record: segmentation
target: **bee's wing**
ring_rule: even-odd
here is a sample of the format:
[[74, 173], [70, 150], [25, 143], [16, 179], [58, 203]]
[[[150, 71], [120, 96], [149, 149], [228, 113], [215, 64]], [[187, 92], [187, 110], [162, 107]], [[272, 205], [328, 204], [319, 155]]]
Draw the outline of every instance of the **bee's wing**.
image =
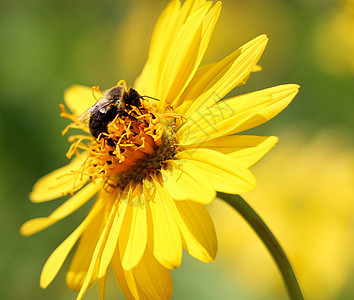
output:
[[79, 118], [80, 122], [84, 122], [85, 120], [89, 119], [93, 110], [100, 110], [106, 107], [112, 103], [113, 101], [111, 100], [103, 99], [101, 100], [92, 106], [82, 113], [82, 114]]
[[93, 106], [92, 106], [82, 113], [80, 117], [78, 118], [80, 122], [83, 122], [90, 118], [91, 114], [91, 113], [93, 110], [95, 106], [94, 104]]

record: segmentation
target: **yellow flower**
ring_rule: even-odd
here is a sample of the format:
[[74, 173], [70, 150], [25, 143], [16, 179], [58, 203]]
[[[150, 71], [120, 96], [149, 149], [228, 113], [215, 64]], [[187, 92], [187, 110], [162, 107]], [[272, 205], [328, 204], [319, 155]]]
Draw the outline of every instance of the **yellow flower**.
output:
[[[276, 144], [278, 138], [234, 134], [266, 122], [286, 107], [297, 93], [299, 86], [290, 84], [270, 88], [220, 101], [235, 87], [245, 83], [251, 72], [258, 69], [256, 65], [267, 44], [267, 37], [262, 35], [249, 42], [218, 63], [199, 67], [221, 10], [221, 2], [214, 5], [209, 1], [186, 1], [182, 7], [180, 1], [172, 1], [162, 14], [155, 28], [147, 62], [134, 87], [141, 97], [124, 98], [125, 108], [122, 102], [122, 97], [118, 97], [119, 111], [111, 105], [91, 111], [90, 125], [79, 121], [80, 115], [99, 100], [100, 106], [110, 92], [101, 93], [97, 87], [73, 86], [66, 91], [64, 99], [72, 114], [67, 113], [62, 106], [62, 116], [68, 118], [73, 122], [63, 131], [74, 128], [83, 130], [86, 134], [70, 136], [69, 140], [72, 144], [67, 154], [69, 158], [74, 157], [70, 164], [53, 172], [39, 180], [35, 185], [29, 198], [34, 202], [42, 202], [58, 198], [69, 193], [74, 195], [47, 217], [30, 220], [21, 227], [22, 235], [30, 235], [47, 227], [72, 213], [97, 194], [97, 199], [88, 215], [76, 229], [50, 256], [43, 269], [40, 281], [41, 287], [46, 288], [54, 278], [68, 255], [79, 239], [79, 243], [70, 265], [66, 280], [69, 287], [79, 291], [79, 300], [91, 284], [98, 279], [102, 298], [107, 268], [111, 265], [121, 288], [128, 299], [152, 298], [167, 299], [172, 296], [172, 284], [169, 269], [177, 268], [182, 260], [182, 247], [191, 255], [204, 262], [214, 261], [217, 250], [217, 242], [213, 223], [204, 206], [212, 202], [217, 191], [235, 194], [251, 191], [256, 182], [248, 168], [255, 163]], [[124, 82], [118, 82], [119, 90], [124, 90], [124, 95], [133, 96], [132, 90], [125, 87]], [[94, 111], [102, 114], [94, 117]], [[114, 116], [106, 117], [114, 111]]]
[[[254, 170], [260, 183], [255, 190], [244, 196], [256, 210], [262, 213], [278, 237], [295, 268], [299, 282], [307, 299], [343, 299], [339, 296], [345, 284], [350, 284], [350, 277], [353, 273], [354, 233], [353, 221], [354, 217], [354, 207], [353, 170], [354, 162], [353, 149], [341, 132], [324, 130], [309, 141], [299, 130], [289, 130], [281, 134], [282, 146], [278, 148], [268, 157], [262, 161], [262, 166], [257, 166]], [[282, 280], [274, 263], [256, 236], [251, 234], [250, 228], [227, 205], [215, 200], [210, 210], [217, 229], [219, 245], [218, 263], [224, 267], [226, 277], [237, 278], [255, 298], [261, 297], [267, 299], [283, 298], [286, 296]]]
[[354, 0], [342, 0], [333, 7], [335, 7], [328, 15], [321, 18], [313, 33], [313, 46], [315, 51], [314, 55], [317, 59], [319, 66], [330, 73], [336, 74], [353, 75], [354, 71], [354, 58], [353, 54], [354, 50]]

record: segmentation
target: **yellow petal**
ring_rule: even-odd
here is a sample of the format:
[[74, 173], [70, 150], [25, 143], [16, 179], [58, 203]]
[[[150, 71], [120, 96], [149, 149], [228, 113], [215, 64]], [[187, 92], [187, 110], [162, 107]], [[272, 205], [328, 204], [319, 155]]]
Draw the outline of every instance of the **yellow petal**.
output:
[[187, 161], [171, 160], [172, 161], [167, 161], [168, 165], [167, 169], [162, 169], [161, 172], [164, 187], [172, 197], [177, 200], [185, 200], [189, 199], [203, 204], [210, 204], [215, 197], [215, 191], [207, 178], [203, 176], [200, 171]]
[[[232, 130], [229, 134], [232, 134], [244, 131], [253, 128], [266, 122], [274, 117], [287, 107], [299, 91], [299, 85], [293, 84], [286, 84], [266, 89], [257, 93], [270, 93], [272, 100], [264, 105], [256, 102], [257, 108], [245, 121], [241, 123]], [[247, 104], [244, 102], [240, 104], [241, 106]], [[245, 102], [245, 99], [240, 100]], [[241, 109], [242, 114], [243, 109]]]
[[151, 41], [148, 59], [143, 69], [142, 73], [136, 81], [134, 85], [140, 93], [156, 97], [160, 82], [160, 75], [165, 63], [169, 49], [174, 39], [189, 15], [193, 10], [191, 8], [193, 1], [186, 1], [182, 7], [180, 1], [171, 1], [170, 3], [161, 15], [155, 27]]
[[236, 160], [237, 164], [241, 164], [245, 167], [248, 168], [254, 164], [262, 158], [269, 150], [275, 146], [278, 141], [278, 138], [274, 136], [266, 137], [261, 136], [243, 135], [232, 135], [228, 136], [225, 136], [218, 138], [196, 145], [192, 145], [184, 146], [185, 150], [191, 150], [195, 148], [205, 148], [217, 151], [227, 155], [227, 156]]
[[[192, 89], [196, 99], [200, 95], [204, 93], [204, 92], [207, 87], [207, 85], [200, 84], [201, 80], [204, 80], [207, 73], [216, 66], [217, 63], [213, 63], [199, 67], [195, 74], [193, 78], [181, 95], [172, 103], [172, 107], [174, 107], [177, 113], [184, 115], [186, 108], [192, 103], [187, 100], [193, 101], [191, 97], [194, 97], [191, 93]], [[251, 73], [247, 76], [240, 82], [235, 87], [245, 84], [249, 78]], [[251, 72], [258, 72], [262, 70], [262, 66], [256, 65]]]
[[267, 153], [278, 143], [278, 138], [274, 136], [267, 137], [255, 136], [238, 136], [237, 142], [241, 145], [246, 146], [243, 148], [228, 154], [227, 155], [241, 164], [248, 168], [255, 164], [257, 162]]
[[218, 191], [235, 194], [238, 194], [250, 191], [255, 187], [256, 182], [254, 177], [249, 170], [235, 160], [223, 154], [213, 150], [200, 148], [201, 149], [194, 149], [188, 150], [178, 153], [175, 157], [182, 161], [187, 162], [195, 166], [203, 177], [209, 179], [214, 189]]
[[148, 60], [143, 69], [142, 73], [136, 81], [134, 85], [140, 93], [155, 97], [160, 99], [160, 107], [164, 109], [167, 103], [171, 104], [178, 94], [182, 93], [185, 88], [193, 77], [203, 57], [210, 40], [211, 35], [220, 13], [221, 5], [220, 1], [210, 10], [212, 3], [209, 1], [186, 1], [181, 8], [180, 1], [172, 1], [163, 13], [156, 24], [151, 43]]
[[112, 227], [110, 231], [105, 245], [103, 250], [102, 257], [100, 264], [98, 276], [100, 278], [106, 274], [108, 267], [110, 263], [118, 242], [118, 238], [119, 234], [123, 221], [127, 205], [124, 197], [121, 197], [119, 201], [119, 206], [118, 211], [115, 215], [113, 222]]
[[[173, 84], [179, 85], [179, 89], [175, 93], [180, 91], [180, 88], [184, 85], [186, 80], [189, 76], [194, 67], [194, 63], [198, 54], [198, 49], [201, 43], [202, 27], [203, 20], [208, 10], [210, 9], [211, 3], [209, 2], [202, 6], [191, 15], [188, 18], [181, 28], [176, 34], [171, 42], [170, 46], [167, 53], [165, 53], [166, 59], [160, 74], [161, 75], [156, 97], [161, 100], [162, 100], [161, 107], [167, 106], [165, 101]], [[171, 103], [173, 99], [171, 99], [167, 103]]]
[[204, 262], [208, 262], [215, 259], [217, 248], [217, 240], [214, 225], [210, 216], [203, 205], [190, 201], [174, 201], [170, 197], [166, 197], [166, 201], [169, 201], [170, 208], [182, 234], [184, 247], [189, 254], [198, 259]]
[[123, 269], [121, 259], [120, 260], [121, 255], [118, 247], [113, 256], [112, 261], [112, 265], [115, 276], [126, 298], [134, 300], [140, 299], [147, 300], [149, 299], [146, 294], [137, 282], [132, 269], [127, 271]]
[[158, 261], [166, 268], [173, 269], [179, 267], [182, 257], [182, 244], [180, 232], [175, 220], [172, 217], [172, 213], [168, 205], [169, 201], [165, 201], [166, 196], [166, 192], [161, 186], [158, 179], [154, 177], [156, 192], [155, 199], [149, 202], [150, 209], [152, 214], [153, 226], [153, 236], [154, 240], [153, 245], [153, 254]]
[[100, 300], [104, 300], [105, 298], [105, 291], [106, 279], [106, 274], [101, 278], [99, 278], [99, 298]]
[[[203, 206], [199, 204], [188, 201], [181, 202], [175, 202], [176, 206], [183, 221], [185, 225], [193, 236], [207, 252], [211, 260], [214, 260], [216, 256], [218, 246], [217, 241], [214, 225], [212, 220], [209, 214]], [[203, 261], [205, 259], [204, 255], [200, 256], [198, 252], [193, 254], [194, 241], [187, 241], [189, 234], [183, 235], [185, 239], [186, 245], [186, 250], [193, 256]]]
[[123, 269], [125, 279], [130, 290], [134, 297], [133, 299], [138, 300], [147, 300], [149, 299], [146, 294], [137, 282], [132, 270], [127, 271]]
[[[143, 69], [142, 73], [136, 81], [134, 85], [140, 93], [159, 98], [160, 99], [162, 95], [158, 94], [164, 91], [160, 88], [168, 90], [162, 81], [164, 78], [161, 74], [168, 64], [174, 62], [171, 60], [171, 52], [176, 51], [176, 47], [188, 47], [187, 36], [199, 27], [197, 26], [191, 27], [186, 31], [187, 26], [198, 13], [204, 7], [211, 5], [205, 1], [186, 1], [181, 8], [181, 1], [171, 1], [168, 6], [161, 15], [155, 27], [150, 46], [148, 59]], [[183, 36], [182, 31], [186, 32], [186, 39], [181, 41], [183, 42], [176, 45], [176, 41], [179, 37]], [[171, 84], [171, 76], [167, 73], [168, 80]], [[207, 26], [204, 26], [203, 32], [207, 33]], [[178, 71], [170, 68], [166, 70], [173, 72]], [[177, 52], [177, 58], [181, 55]]]
[[69, 269], [66, 275], [66, 282], [69, 288], [78, 291], [80, 290], [83, 284], [86, 275], [88, 271], [91, 260], [96, 246], [98, 242], [104, 227], [107, 221], [108, 216], [112, 210], [113, 204], [111, 197], [113, 197], [114, 193], [111, 194], [107, 193], [101, 193], [98, 198], [97, 202], [102, 203], [103, 209], [97, 215], [85, 230], [79, 242], [78, 246], [72, 259], [70, 264]]
[[161, 63], [162, 64], [165, 57], [166, 49], [170, 44], [170, 39], [174, 37], [174, 31], [178, 29], [177, 23], [180, 19], [180, 8], [181, 4], [180, 1], [171, 1], [161, 15], [156, 24], [151, 41], [148, 59], [141, 74], [133, 86], [142, 94], [156, 97], [157, 93], [158, 74]]
[[246, 44], [215, 65], [193, 86], [187, 95], [184, 95], [184, 98], [189, 101], [185, 103], [183, 111], [179, 111], [182, 115], [189, 116], [193, 113], [211, 106], [221, 99], [234, 88], [240, 84], [250, 74], [260, 58], [266, 46], [268, 39], [266, 35], [261, 35]]
[[[117, 248], [113, 255], [111, 263], [114, 274], [117, 281], [122, 291], [126, 298], [126, 299], [131, 300], [138, 299], [138, 297], [133, 297], [133, 291], [137, 289], [134, 289], [130, 290], [126, 279], [124, 273], [121, 263], [119, 251], [119, 248]], [[137, 293], [135, 292], [134, 294], [137, 295]], [[130, 272], [132, 271], [127, 271]]]
[[90, 183], [59, 207], [55, 210], [47, 217], [38, 218], [34, 219], [28, 221], [22, 225], [20, 231], [22, 235], [27, 236], [31, 235], [46, 228], [50, 226], [56, 222], [64, 218], [75, 211], [79, 208], [94, 196], [97, 192], [99, 188], [95, 183]]
[[252, 70], [252, 72], [259, 72], [263, 70], [262, 66], [258, 65], [255, 65]]
[[76, 190], [83, 186], [88, 180], [88, 176], [81, 176], [72, 172], [79, 170], [85, 158], [85, 155], [81, 155], [79, 158], [74, 158], [69, 164], [54, 171], [46, 175], [37, 181], [34, 186], [32, 191], [29, 196], [31, 201], [37, 203], [43, 202], [55, 199], [63, 196], [63, 194], [68, 193], [73, 190]]
[[131, 201], [128, 205], [123, 223], [124, 230], [122, 230], [122, 234], [120, 234], [119, 242], [120, 252], [121, 250], [122, 265], [125, 270], [129, 270], [138, 264], [145, 250], [147, 239], [146, 209], [146, 205], [144, 197], [141, 186], [137, 186], [133, 193]]
[[40, 286], [45, 289], [52, 281], [55, 277], [59, 271], [67, 256], [79, 238], [86, 229], [88, 227], [92, 224], [92, 220], [98, 215], [102, 208], [102, 202], [96, 202], [88, 215], [85, 219], [67, 239], [59, 246], [56, 249], [50, 256], [46, 262], [43, 268], [40, 279]]
[[66, 90], [64, 94], [64, 100], [66, 104], [74, 115], [80, 116], [83, 112], [96, 103], [92, 93], [92, 89], [88, 87], [79, 85], [73, 85]]
[[[183, 109], [187, 104], [186, 97], [190, 97], [191, 90], [197, 85], [211, 69], [215, 67], [216, 63], [212, 63], [207, 65], [201, 66], [197, 69], [192, 79], [186, 88], [183, 92], [179, 97], [175, 99], [172, 105], [176, 110], [176, 112], [183, 114], [184, 110]], [[200, 89], [197, 94], [196, 97], [202, 93], [204, 89]]]
[[103, 248], [106, 242], [108, 234], [111, 229], [113, 222], [115, 216], [117, 211], [117, 207], [116, 202], [111, 208], [109, 212], [108, 220], [104, 223], [104, 227], [99, 237], [99, 239], [95, 247], [87, 272], [76, 300], [81, 300], [89, 285], [93, 283], [97, 278], [100, 261], [101, 255], [102, 257]]
[[[175, 65], [171, 66], [166, 65], [166, 69], [175, 73], [175, 77], [172, 81], [172, 85], [168, 90], [168, 95], [161, 99], [166, 99], [169, 104], [173, 103], [173, 107], [179, 106], [175, 102], [179, 95], [182, 94], [185, 89], [191, 81], [199, 66], [209, 44], [211, 36], [221, 11], [221, 2], [218, 2], [215, 6], [211, 8], [203, 18], [202, 22], [199, 26], [200, 30], [198, 30], [193, 38], [193, 42], [190, 43], [185, 39], [186, 35], [182, 30], [181, 35], [182, 40], [180, 42], [176, 37], [177, 53], [170, 52]], [[185, 51], [181, 51], [181, 47], [179, 45], [182, 43], [188, 47]], [[175, 58], [177, 54], [183, 59], [183, 61], [179, 61]], [[186, 28], [187, 32], [190, 33], [190, 29]], [[206, 6], [206, 8], [209, 8], [209, 2]], [[194, 26], [198, 29], [198, 23]]]
[[80, 290], [82, 286], [88, 270], [92, 257], [94, 250], [96, 246], [102, 230], [101, 226], [102, 221], [97, 220], [105, 215], [103, 213], [98, 215], [98, 219], [91, 223], [93, 224], [87, 228], [80, 239], [78, 246], [75, 252], [70, 264], [69, 269], [66, 275], [66, 282], [68, 287], [73, 290], [78, 291]]
[[140, 262], [133, 270], [133, 274], [138, 284], [142, 289], [149, 299], [169, 299], [172, 297], [173, 289], [173, 285], [171, 277], [169, 270], [163, 267], [154, 257], [150, 251], [146, 251], [143, 257]]
[[292, 84], [287, 84], [243, 95], [225, 100], [207, 109], [197, 112], [191, 116], [179, 131], [181, 145], [198, 144], [224, 135], [236, 133], [259, 125], [267, 121], [276, 115], [286, 107], [297, 94], [299, 86]]

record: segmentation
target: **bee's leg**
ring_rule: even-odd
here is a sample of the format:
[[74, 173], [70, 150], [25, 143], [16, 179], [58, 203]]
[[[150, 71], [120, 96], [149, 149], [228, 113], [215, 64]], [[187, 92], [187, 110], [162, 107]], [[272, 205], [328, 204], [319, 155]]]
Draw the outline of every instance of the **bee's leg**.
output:
[[[139, 107], [136, 107], [141, 114], [142, 116], [143, 114], [143, 113], [140, 109]], [[135, 113], [136, 113], [136, 112], [135, 111]]]
[[122, 110], [118, 109], [117, 112], [119, 115], [127, 117], [128, 116], [129, 116], [128, 112], [127, 112], [124, 110]]
[[118, 110], [118, 113], [122, 116], [123, 116], [127, 117], [133, 121], [139, 122], [142, 123], [147, 123], [146, 121], [142, 121], [131, 115], [127, 112], [123, 110]]
[[130, 110], [130, 114], [134, 114], [133, 113], [137, 116], [139, 116], [139, 115], [136, 110], [138, 110], [141, 114], [142, 116], [143, 114], [140, 109], [141, 108], [134, 106], [130, 106], [133, 108]]

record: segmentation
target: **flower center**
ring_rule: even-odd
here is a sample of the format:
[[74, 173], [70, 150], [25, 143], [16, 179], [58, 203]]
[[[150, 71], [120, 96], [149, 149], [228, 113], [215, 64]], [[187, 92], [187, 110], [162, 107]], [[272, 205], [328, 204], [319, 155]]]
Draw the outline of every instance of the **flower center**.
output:
[[[149, 106], [148, 100], [141, 100], [139, 105], [116, 115], [112, 121], [108, 123], [106, 132], [100, 132], [97, 138], [85, 136], [71, 136], [69, 140], [73, 143], [67, 154], [69, 158], [80, 149], [86, 150], [87, 156], [82, 165], [78, 173], [88, 176], [92, 180], [103, 178], [107, 190], [119, 188], [123, 190], [126, 185], [130, 183], [140, 183], [145, 177], [158, 171], [166, 165], [165, 161], [173, 158], [177, 151], [177, 141], [170, 124], [177, 120], [170, 118], [168, 122]], [[78, 128], [84, 124], [77, 121], [67, 127]], [[73, 121], [73, 117], [69, 115], [63, 110], [62, 116], [71, 118]], [[80, 128], [88, 132], [87, 123], [85, 128]], [[85, 144], [86, 139], [90, 141]]]

